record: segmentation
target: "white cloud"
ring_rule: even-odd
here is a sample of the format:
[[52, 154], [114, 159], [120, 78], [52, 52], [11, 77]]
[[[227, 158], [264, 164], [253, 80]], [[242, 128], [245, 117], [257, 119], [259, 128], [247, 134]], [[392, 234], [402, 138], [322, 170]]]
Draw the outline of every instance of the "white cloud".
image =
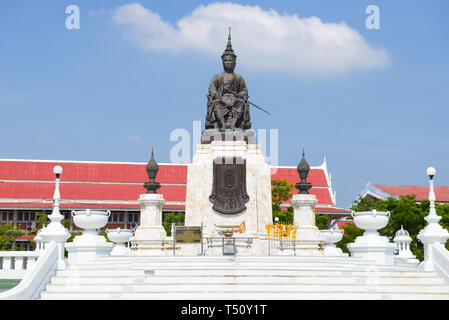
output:
[[253, 6], [228, 3], [215, 3], [205, 6], [201, 5], [173, 25], [163, 20], [158, 14], [137, 3], [120, 6], [113, 11], [112, 18], [117, 25], [124, 27], [124, 33], [146, 51], [170, 52], [174, 53], [191, 50], [212, 56], [220, 57], [226, 45], [228, 26], [232, 28], [232, 41], [234, 50], [238, 57], [239, 68], [278, 71], [306, 75], [315, 74], [320, 75], [337, 74], [353, 70], [386, 67], [390, 62], [385, 50], [372, 48], [359, 33], [342, 22], [338, 23], [326, 23], [315, 17], [300, 18], [296, 15], [280, 14], [273, 9], [266, 11], [257, 6]]

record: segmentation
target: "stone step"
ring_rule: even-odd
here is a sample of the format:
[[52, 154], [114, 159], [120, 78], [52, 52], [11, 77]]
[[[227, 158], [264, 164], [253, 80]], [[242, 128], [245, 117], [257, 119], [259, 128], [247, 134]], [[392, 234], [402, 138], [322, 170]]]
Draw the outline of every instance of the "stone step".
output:
[[188, 264], [190, 263], [194, 264], [215, 263], [251, 263], [255, 264], [266, 263], [289, 264], [314, 263], [323, 264], [333, 263], [344, 264], [354, 264], [369, 265], [374, 264], [374, 261], [370, 260], [355, 258], [343, 258], [321, 257], [274, 257], [270, 259], [269, 257], [255, 257], [255, 259], [239, 258], [213, 257], [154, 257], [155, 258], [147, 257], [122, 257], [118, 258], [108, 257], [103, 257], [100, 259], [95, 261], [91, 261], [92, 264], [99, 265], [111, 264], [144, 263], [184, 263]]
[[449, 286], [445, 285], [384, 285], [380, 286], [360, 284], [361, 285], [345, 285], [311, 284], [271, 283], [254, 284], [250, 283], [243, 284], [237, 283], [216, 284], [216, 283], [197, 284], [191, 283], [184, 283], [180, 284], [163, 285], [153, 284], [137, 284], [132, 285], [98, 284], [91, 285], [87, 284], [79, 285], [61, 285], [51, 284], [47, 286], [46, 292], [66, 292], [79, 293], [88, 292], [97, 293], [132, 292], [140, 292], [144, 293], [149, 292], [159, 292], [163, 293], [172, 292], [183, 292], [187, 294], [194, 292], [216, 292], [262, 292], [266, 291], [271, 292], [285, 293], [290, 292], [310, 292], [339, 293], [350, 292], [354, 293], [368, 291], [372, 292], [395, 293], [440, 293], [449, 294]]
[[127, 269], [77, 269], [61, 270], [57, 271], [56, 276], [61, 277], [88, 277], [121, 276], [125, 277], [144, 276], [234, 276], [256, 275], [261, 276], [277, 275], [309, 277], [312, 276], [323, 276], [340, 277], [344, 276], [359, 277], [365, 277], [369, 275], [377, 275], [380, 277], [413, 277], [434, 276], [434, 272], [429, 272], [397, 270], [356, 269], [348, 270], [329, 270], [328, 268], [321, 270], [317, 268], [284, 268], [279, 267], [265, 268], [261, 267], [235, 268], [222, 268], [210, 267], [206, 268], [184, 267], [173, 267], [161, 269], [153, 269], [149, 268], [145, 269], [139, 268], [135, 269], [131, 268]]
[[276, 284], [283, 283], [307, 285], [305, 284], [348, 285], [411, 285], [446, 285], [444, 279], [436, 276], [422, 277], [378, 277], [374, 275], [368, 275], [365, 277], [336, 277], [328, 276], [296, 277], [288, 275], [246, 276], [237, 276], [207, 276], [187, 277], [183, 276], [127, 277], [54, 277], [51, 285], [100, 285], [104, 284], [108, 285], [112, 284], [119, 285], [138, 285], [142, 284], [157, 285], [188, 284], [205, 284], [209, 283], [218, 284], [234, 283], [243, 284]]
[[[176, 264], [142, 263], [132, 263], [124, 265], [111, 264], [102, 266], [94, 265], [76, 266], [71, 268], [71, 270], [93, 270], [100, 269], [104, 270], [121, 269], [140, 269], [144, 270], [151, 269], [169, 269], [173, 270], [178, 269], [236, 269], [240, 268], [244, 269], [261, 268], [260, 264], [243, 263], [235, 264], [216, 263], [212, 264]], [[381, 271], [398, 270], [404, 270], [404, 268], [383, 268], [375, 266], [369, 266], [334, 264], [321, 265], [311, 264], [288, 264], [282, 265], [271, 263], [267, 263], [262, 266], [267, 269], [275, 270], [280, 269], [299, 269], [326, 270], [369, 270], [372, 272], [377, 270]]]
[[449, 294], [422, 293], [418, 294], [414, 293], [373, 293], [365, 291], [363, 292], [351, 293], [332, 292], [328, 293], [318, 292], [261, 292], [257, 293], [253, 292], [197, 292], [188, 294], [179, 292], [162, 293], [156, 292], [151, 292], [141, 293], [121, 291], [112, 293], [85, 293], [59, 292], [55, 293], [43, 292], [40, 299], [49, 300], [144, 300], [244, 300], [344, 300], [444, 300], [449, 300]]

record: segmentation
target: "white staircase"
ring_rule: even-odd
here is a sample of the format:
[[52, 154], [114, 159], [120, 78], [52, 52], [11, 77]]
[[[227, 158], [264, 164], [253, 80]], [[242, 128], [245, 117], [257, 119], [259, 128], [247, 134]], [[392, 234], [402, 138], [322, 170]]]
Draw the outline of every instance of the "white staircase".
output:
[[373, 261], [355, 258], [307, 257], [282, 256], [262, 257], [212, 257], [208, 256], [188, 257], [178, 257], [105, 257], [86, 265], [74, 266], [67, 270], [57, 272], [41, 295], [41, 299], [108, 299], [161, 299], [165, 300], [216, 299], [280, 300], [299, 299], [449, 299], [449, 284], [435, 273], [403, 268], [374, 265]]

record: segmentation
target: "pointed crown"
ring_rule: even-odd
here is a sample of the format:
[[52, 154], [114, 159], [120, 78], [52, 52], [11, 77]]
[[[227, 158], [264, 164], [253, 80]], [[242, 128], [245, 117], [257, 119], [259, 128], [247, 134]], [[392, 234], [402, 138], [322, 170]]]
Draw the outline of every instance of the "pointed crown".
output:
[[231, 55], [235, 58], [237, 57], [232, 47], [231, 38], [231, 29], [229, 26], [229, 32], [227, 44], [226, 48], [221, 57], [223, 58], [226, 55]]

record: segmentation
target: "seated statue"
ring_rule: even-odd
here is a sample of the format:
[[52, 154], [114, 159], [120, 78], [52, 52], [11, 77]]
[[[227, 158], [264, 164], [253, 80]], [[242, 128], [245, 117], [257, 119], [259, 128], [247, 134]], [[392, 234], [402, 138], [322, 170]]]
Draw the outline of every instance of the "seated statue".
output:
[[213, 77], [210, 83], [209, 88], [205, 129], [218, 129], [222, 130], [229, 129], [250, 129], [251, 125], [249, 112], [248, 91], [244, 79], [239, 75], [234, 72], [236, 61], [236, 56], [232, 48], [231, 41], [231, 35], [229, 33], [227, 46], [222, 56], [222, 60], [224, 71]]

